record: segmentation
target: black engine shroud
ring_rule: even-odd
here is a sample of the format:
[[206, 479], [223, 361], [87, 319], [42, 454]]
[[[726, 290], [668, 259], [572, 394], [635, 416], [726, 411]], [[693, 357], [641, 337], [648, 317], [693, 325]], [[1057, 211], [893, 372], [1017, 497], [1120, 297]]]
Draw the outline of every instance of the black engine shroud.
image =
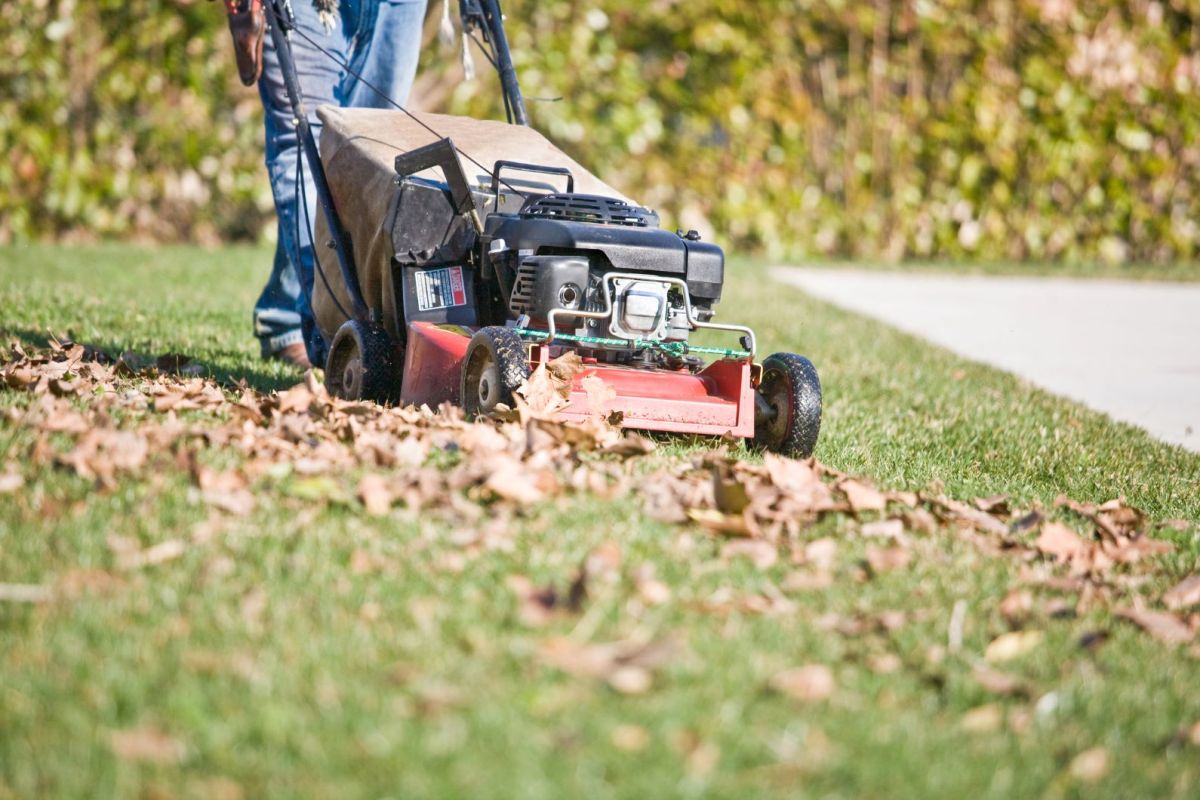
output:
[[[657, 338], [686, 339], [686, 316], [707, 321], [721, 296], [724, 279], [724, 254], [720, 246], [700, 241], [698, 234], [662, 230], [656, 213], [615, 198], [545, 189], [510, 191], [513, 185], [500, 179], [501, 167], [551, 172], [533, 165], [498, 163], [491, 186], [470, 187], [449, 139], [397, 158], [398, 191], [388, 218], [394, 255], [393, 284], [402, 296], [399, 331], [416, 321], [470, 325], [498, 325], [523, 314], [536, 323], [544, 323], [546, 308], [567, 306], [595, 312], [601, 305], [606, 273], [643, 275], [657, 293], [661, 318]], [[447, 179], [443, 182], [414, 177], [417, 171], [439, 166]], [[653, 308], [655, 300], [639, 292], [636, 300]], [[685, 309], [679, 283], [686, 285], [690, 307]], [[569, 326], [583, 321], [560, 315], [556, 320]], [[591, 333], [612, 333], [606, 325]]]

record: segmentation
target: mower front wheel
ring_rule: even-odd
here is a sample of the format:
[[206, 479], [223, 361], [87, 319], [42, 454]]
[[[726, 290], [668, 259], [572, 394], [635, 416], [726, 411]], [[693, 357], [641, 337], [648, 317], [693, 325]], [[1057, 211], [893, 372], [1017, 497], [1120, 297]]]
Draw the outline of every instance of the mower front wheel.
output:
[[400, 350], [383, 327], [376, 324], [349, 320], [338, 329], [330, 346], [325, 373], [327, 390], [334, 396], [345, 400], [356, 401], [364, 400], [380, 403], [394, 403], [398, 401], [403, 358]]
[[490, 416], [501, 403], [511, 408], [514, 404], [514, 393], [530, 376], [530, 368], [525, 342], [512, 330], [501, 325], [481, 328], [470, 340], [463, 364], [460, 389], [460, 398], [468, 419]]
[[795, 458], [808, 458], [813, 454], [819, 435], [822, 411], [822, 390], [817, 372], [810, 359], [791, 353], [776, 353], [764, 359], [762, 377], [756, 393], [755, 445]]

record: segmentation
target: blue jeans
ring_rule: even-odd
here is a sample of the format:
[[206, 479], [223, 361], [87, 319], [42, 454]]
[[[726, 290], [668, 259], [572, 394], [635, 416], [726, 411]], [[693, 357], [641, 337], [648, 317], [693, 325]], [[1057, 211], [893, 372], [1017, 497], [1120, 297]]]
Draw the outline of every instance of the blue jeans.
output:
[[[278, 238], [271, 274], [254, 308], [254, 332], [260, 340], [264, 357], [296, 342], [303, 342], [314, 365], [323, 366], [326, 345], [315, 325], [310, 302], [314, 276], [312, 230], [319, 207], [308, 164], [303, 164], [303, 181], [297, 181], [301, 150], [274, 45], [268, 32], [264, 47], [264, 70], [258, 86], [265, 112], [266, 163], [278, 218]], [[406, 103], [416, 72], [426, 0], [342, 0], [340, 14], [332, 31], [326, 31], [311, 0], [292, 0], [296, 28], [402, 106]], [[319, 142], [321, 124], [314, 112], [319, 105], [389, 108], [389, 103], [295, 32], [290, 39], [306, 109]], [[338, 269], [332, 252], [321, 261], [324, 270]]]

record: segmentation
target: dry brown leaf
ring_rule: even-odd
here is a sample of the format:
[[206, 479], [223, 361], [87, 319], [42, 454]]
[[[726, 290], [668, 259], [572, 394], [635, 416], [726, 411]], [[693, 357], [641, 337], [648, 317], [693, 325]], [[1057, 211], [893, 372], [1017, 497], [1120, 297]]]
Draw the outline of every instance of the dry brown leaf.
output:
[[781, 586], [782, 590], [790, 593], [794, 592], [817, 591], [829, 588], [833, 585], [834, 578], [831, 572], [823, 570], [813, 572], [793, 571], [787, 575]]
[[156, 726], [149, 725], [130, 729], [113, 731], [110, 735], [110, 744], [115, 756], [123, 760], [164, 764], [179, 763], [186, 753], [183, 743]]
[[980, 734], [998, 731], [1003, 725], [1003, 710], [997, 704], [986, 704], [972, 709], [965, 714], [960, 723], [965, 732]]
[[803, 553], [805, 563], [811, 564], [819, 569], [828, 570], [834, 566], [838, 545], [836, 540], [826, 537], [811, 542], [805, 545]]
[[813, 702], [826, 699], [832, 695], [836, 689], [836, 683], [832, 669], [825, 664], [810, 664], [800, 667], [786, 670], [778, 673], [771, 678], [769, 684], [772, 689], [793, 699], [805, 702]]
[[554, 586], [539, 587], [527, 578], [519, 575], [509, 575], [504, 583], [517, 595], [519, 617], [522, 623], [531, 627], [541, 626], [565, 615], [565, 602]]
[[639, 725], [623, 724], [615, 727], [610, 735], [613, 745], [624, 752], [635, 752], [643, 750], [650, 744], [651, 737], [647, 729]]
[[869, 669], [877, 674], [892, 674], [900, 671], [904, 667], [903, 662], [900, 657], [893, 653], [884, 653], [871, 656], [868, 660], [867, 664]]
[[1033, 545], [1042, 553], [1062, 561], [1068, 561], [1085, 554], [1090, 550], [1091, 545], [1070, 528], [1059, 523], [1052, 522], [1044, 525], [1040, 535]]
[[883, 511], [886, 507], [887, 500], [886, 496], [867, 483], [853, 479], [841, 481], [837, 486], [845, 495], [851, 510], [858, 514], [864, 511]]
[[899, 541], [904, 540], [904, 522], [899, 519], [885, 519], [861, 525], [860, 532], [866, 538], [887, 538]]
[[1085, 783], [1097, 783], [1106, 776], [1110, 768], [1108, 752], [1104, 747], [1094, 747], [1080, 753], [1073, 758], [1069, 766], [1069, 773], [1076, 779]]
[[728, 560], [742, 556], [752, 562], [758, 570], [767, 570], [778, 562], [778, 549], [774, 544], [764, 540], [748, 539], [743, 539], [725, 543], [721, 550], [721, 557]]
[[1195, 632], [1174, 615], [1169, 613], [1145, 609], [1127, 608], [1118, 608], [1113, 611], [1114, 616], [1125, 619], [1132, 622], [1158, 640], [1170, 644], [1180, 644], [1190, 642], [1194, 638]]
[[50, 586], [34, 584], [0, 583], [0, 602], [33, 603], [44, 603], [53, 599], [53, 590]]
[[993, 663], [1001, 663], [1011, 661], [1022, 657], [1028, 654], [1038, 647], [1044, 638], [1043, 632], [1039, 630], [1027, 630], [1010, 632], [1000, 635], [987, 646], [984, 656], [987, 661]]
[[360, 479], [357, 489], [357, 495], [369, 515], [374, 516], [384, 516], [390, 512], [393, 499], [387, 480], [383, 476], [373, 473], [367, 473]]
[[872, 571], [877, 574], [906, 567], [911, 559], [911, 554], [906, 548], [897, 546], [893, 547], [877, 547], [871, 546], [866, 549], [866, 560]]
[[614, 689], [623, 694], [643, 694], [652, 687], [653, 679], [649, 670], [639, 666], [624, 665], [616, 667], [607, 677], [607, 682]]
[[605, 419], [611, 413], [614, 402], [618, 396], [616, 390], [597, 375], [589, 375], [580, 380], [580, 385], [585, 394], [588, 413], [596, 418]]
[[1021, 625], [1031, 616], [1034, 604], [1032, 592], [1022, 589], [1014, 589], [1009, 592], [1001, 602], [999, 606], [1000, 612], [1011, 626], [1017, 627]]
[[543, 362], [536, 368], [522, 386], [516, 390], [518, 406], [523, 422], [531, 418], [544, 418], [551, 417], [553, 413], [567, 405], [565, 394], [569, 393], [570, 384], [556, 379]]
[[726, 514], [714, 509], [689, 508], [685, 511], [689, 518], [706, 529], [714, 532], [728, 535], [748, 537], [756, 536], [757, 532], [751, 525], [745, 514]]
[[1177, 610], [1188, 608], [1200, 604], [1200, 574], [1194, 574], [1181, 581], [1163, 595], [1162, 602], [1168, 609]]
[[530, 505], [545, 499], [546, 493], [539, 479], [539, 475], [522, 466], [520, 462], [509, 457], [493, 461], [489, 466], [490, 473], [483, 485], [499, 498], [513, 502], [520, 506]]
[[650, 688], [653, 672], [674, 657], [676, 646], [673, 639], [633, 640], [604, 644], [580, 643], [567, 638], [554, 638], [543, 643], [539, 652], [542, 661], [563, 671], [579, 676], [604, 680], [618, 692], [633, 694], [644, 692]]
[[13, 493], [20, 489], [25, 483], [23, 476], [10, 467], [8, 471], [0, 473], [0, 495]]
[[1011, 674], [988, 668], [984, 666], [978, 666], [972, 674], [978, 684], [986, 691], [992, 694], [1004, 696], [1023, 695], [1029, 692], [1021, 680]]
[[117, 564], [119, 568], [129, 570], [160, 564], [180, 557], [186, 552], [187, 546], [184, 541], [177, 539], [170, 539], [154, 545], [144, 550], [138, 550], [131, 552], [123, 552], [118, 555]]

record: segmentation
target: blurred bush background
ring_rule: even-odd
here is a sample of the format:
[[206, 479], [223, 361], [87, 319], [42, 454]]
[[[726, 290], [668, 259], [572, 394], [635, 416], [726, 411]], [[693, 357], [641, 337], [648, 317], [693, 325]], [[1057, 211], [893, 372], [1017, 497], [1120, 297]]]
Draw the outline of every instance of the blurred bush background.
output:
[[[831, 256], [892, 260], [933, 257], [1160, 263], [1196, 257], [1200, 234], [1200, 0], [505, 0], [510, 39], [535, 124], [574, 156], [664, 215], [665, 224], [697, 228], [729, 247], [779, 257]], [[222, 9], [202, 0], [6, 0], [0, 14], [0, 242], [32, 238], [255, 239], [271, 234], [272, 210], [262, 162], [258, 95], [237, 84]], [[413, 107], [498, 116], [495, 79], [477, 52], [478, 81], [463, 82], [458, 52], [441, 49], [433, 37], [443, 0], [430, 0], [429, 35]]]

